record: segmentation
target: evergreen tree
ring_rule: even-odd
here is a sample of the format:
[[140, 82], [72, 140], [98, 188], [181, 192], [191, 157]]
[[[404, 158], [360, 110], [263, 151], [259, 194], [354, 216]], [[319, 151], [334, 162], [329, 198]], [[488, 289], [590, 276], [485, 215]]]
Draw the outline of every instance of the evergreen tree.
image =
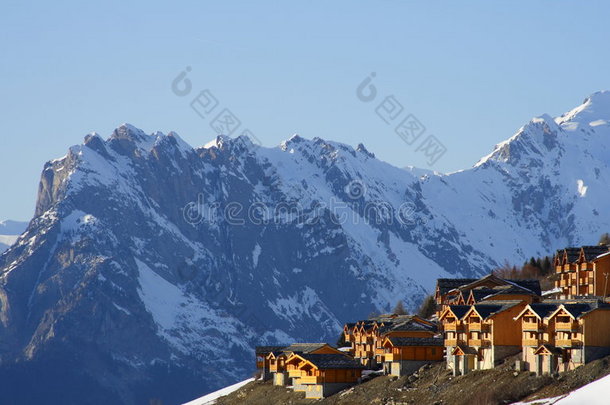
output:
[[430, 318], [436, 311], [436, 303], [435, 299], [433, 295], [429, 295], [423, 302], [418, 311], [418, 315], [423, 318], [426, 319]]
[[350, 344], [345, 341], [345, 334], [343, 333], [342, 332], [336, 344], [336, 348], [337, 346], [338, 348], [350, 346]]
[[393, 314], [400, 315], [407, 315], [407, 311], [405, 309], [402, 301], [398, 301], [393, 311]]

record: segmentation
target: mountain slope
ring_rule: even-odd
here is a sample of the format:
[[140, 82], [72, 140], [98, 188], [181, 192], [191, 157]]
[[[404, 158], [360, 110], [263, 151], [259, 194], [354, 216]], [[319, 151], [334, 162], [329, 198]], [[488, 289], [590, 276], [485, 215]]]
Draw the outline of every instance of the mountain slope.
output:
[[[193, 149], [173, 133], [148, 135], [128, 124], [120, 126], [106, 141], [96, 134], [88, 135], [82, 145], [72, 147], [65, 157], [47, 163], [42, 174], [35, 217], [19, 242], [0, 257], [0, 380], [12, 381], [8, 389], [14, 390], [51, 367], [69, 370], [66, 376], [52, 376], [29, 391], [25, 403], [66, 394], [77, 403], [84, 391], [88, 402], [102, 403], [110, 397], [116, 402], [131, 404], [159, 398], [169, 403], [181, 402], [247, 377], [253, 365], [252, 345], [293, 341], [334, 341], [343, 322], [360, 317], [374, 309], [387, 312], [400, 298], [413, 309], [431, 288], [436, 277], [482, 275], [505, 260], [519, 262], [568, 244], [591, 243], [610, 226], [604, 203], [608, 199], [610, 94], [604, 91], [588, 98], [582, 106], [555, 120], [545, 116], [533, 120], [471, 169], [448, 175], [429, 174], [422, 177], [377, 160], [364, 146], [352, 147], [316, 138], [310, 141], [295, 135], [276, 148], [259, 148], [243, 137], [232, 139], [221, 136], [203, 148]], [[89, 387], [86, 391], [65, 388], [66, 384]]]

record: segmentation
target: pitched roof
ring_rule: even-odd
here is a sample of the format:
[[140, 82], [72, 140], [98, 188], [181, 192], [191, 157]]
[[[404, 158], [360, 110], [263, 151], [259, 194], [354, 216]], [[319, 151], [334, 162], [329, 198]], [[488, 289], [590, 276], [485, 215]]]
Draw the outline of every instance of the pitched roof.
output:
[[585, 261], [589, 262], [592, 261], [600, 255], [606, 253], [610, 250], [608, 246], [604, 245], [597, 245], [593, 246], [582, 246], [582, 248], [581, 248], [583, 252], [585, 257]]
[[477, 302], [488, 296], [496, 293], [497, 291], [496, 289], [488, 288], [476, 288], [471, 290], [471, 295], [472, 293], [473, 297]]
[[451, 354], [453, 355], [454, 354], [458, 351], [462, 351], [465, 354], [476, 355], [478, 354], [477, 350], [469, 346], [456, 346], [453, 350]]
[[486, 302], [484, 301], [473, 306], [476, 311], [483, 319], [487, 319], [492, 316], [496, 314], [500, 313], [517, 305], [521, 303], [520, 301], [490, 301]]
[[437, 280], [437, 287], [441, 295], [445, 294], [451, 290], [471, 283], [479, 279], [459, 278], [451, 278], [453, 279], [445, 278], [441, 278]]
[[274, 352], [279, 352], [283, 351], [281, 350], [287, 346], [285, 345], [281, 345], [283, 346], [256, 346], [255, 348], [255, 352], [257, 355], [262, 354], [268, 354]]
[[548, 344], [543, 344], [536, 349], [534, 353], [538, 355], [541, 350], [541, 349], [545, 349], [551, 353], [552, 354], [556, 355], [560, 355], [562, 354], [562, 350], [552, 345]]
[[392, 345], [397, 346], [444, 346], [444, 338], [434, 338], [402, 337], [389, 337], [388, 339], [391, 341]]
[[539, 303], [533, 303], [529, 305], [529, 306], [533, 312], [534, 312], [541, 318], [545, 318], [554, 312], [559, 306], [559, 304]]
[[450, 309], [458, 319], [461, 319], [471, 307], [470, 305], [450, 305], [449, 307]]
[[610, 309], [610, 304], [604, 303], [600, 301], [592, 301], [594, 302], [571, 303], [563, 304], [563, 308], [569, 313], [576, 319], [577, 319], [596, 309]]
[[390, 323], [379, 328], [379, 334], [384, 334], [397, 331], [425, 331], [436, 332], [437, 330], [436, 326], [431, 325], [418, 322], [418, 320], [410, 319], [405, 321], [397, 322]]
[[562, 254], [563, 256], [564, 252], [566, 255], [567, 253], [568, 263], [573, 263], [577, 261], [580, 253], [580, 248], [576, 247], [570, 247], [563, 249]]
[[315, 365], [317, 367], [321, 369], [363, 369], [364, 367], [361, 363], [357, 361], [350, 357], [343, 354], [300, 354], [299, 356]]
[[540, 282], [539, 280], [531, 279], [525, 279], [523, 280], [505, 280], [512, 283], [513, 283], [522, 288], [528, 289], [534, 293], [539, 296], [541, 295], [541, 289]]
[[323, 347], [327, 345], [327, 343], [295, 343], [283, 348], [282, 351], [285, 352], [306, 353], [310, 353]]

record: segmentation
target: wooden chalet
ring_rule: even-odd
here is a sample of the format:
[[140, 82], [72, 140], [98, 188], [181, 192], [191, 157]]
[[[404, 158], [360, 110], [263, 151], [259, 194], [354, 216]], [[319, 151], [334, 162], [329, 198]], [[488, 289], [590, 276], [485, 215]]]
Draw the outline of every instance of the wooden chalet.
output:
[[280, 351], [288, 345], [284, 345], [282, 346], [256, 346], [255, 349], [256, 365], [256, 369], [261, 371], [263, 380], [271, 378], [269, 361], [267, 358], [270, 353]]
[[287, 384], [290, 378], [289, 376], [286, 362], [288, 358], [294, 354], [342, 354], [342, 352], [326, 343], [295, 343], [279, 350], [269, 353], [267, 356], [269, 371], [272, 375], [274, 385], [283, 386]]
[[[448, 367], [452, 369], [455, 374], [464, 374], [473, 369], [489, 369], [495, 367], [502, 358], [521, 352], [521, 330], [514, 319], [528, 303], [520, 301], [485, 301], [469, 307], [459, 319], [461, 321], [460, 330], [456, 330], [457, 340], [447, 339], [447, 333], [454, 331], [445, 331], [446, 335], [445, 341]], [[443, 326], [453, 323], [458, 327], [457, 317], [465, 311], [463, 306], [451, 306], [449, 311], [445, 311], [442, 316]], [[464, 354], [454, 350], [459, 346]]]
[[289, 371], [294, 376], [293, 389], [296, 391], [301, 391], [305, 392], [306, 398], [324, 398], [357, 383], [364, 367], [361, 363], [344, 354], [303, 354], [293, 353], [287, 360]]
[[384, 315], [371, 319], [357, 322], [352, 329], [347, 324], [344, 328], [344, 340], [350, 339], [352, 346], [351, 352], [355, 358], [359, 360], [362, 364], [368, 367], [374, 368], [383, 363], [384, 350], [382, 345], [384, 337], [433, 337], [437, 332], [437, 328], [436, 324], [432, 322], [415, 315]]
[[529, 302], [534, 302], [540, 300], [541, 292], [540, 284], [538, 280], [509, 280], [500, 278], [491, 274], [478, 279], [438, 279], [435, 295], [437, 306], [437, 315], [439, 318], [448, 305], [472, 305], [483, 300], [523, 300]]
[[549, 344], [545, 346], [555, 347], [554, 354], [540, 353], [536, 355], [552, 356], [548, 358], [539, 358], [536, 371], [539, 373], [568, 371], [587, 363], [610, 354], [610, 312], [610, 304], [596, 300], [592, 301], [582, 301], [575, 303], [560, 304], [557, 309], [547, 317], [549, 321], [554, 321], [554, 346]]
[[559, 308], [559, 303], [533, 303], [526, 306], [515, 318], [516, 322], [521, 322], [522, 342], [522, 358], [521, 362], [517, 364], [517, 368], [523, 370], [536, 371], [538, 368], [537, 362], [538, 358], [535, 352], [541, 345], [554, 346], [555, 342], [555, 322], [548, 317]]
[[572, 247], [558, 250], [554, 259], [554, 265], [557, 278], [555, 282], [555, 288], [561, 291], [558, 298], [565, 299], [570, 299], [589, 296], [606, 297], [610, 292], [610, 247], [606, 245], [598, 245], [596, 246], [583, 246], [579, 248]]
[[384, 338], [382, 345], [383, 352], [384, 372], [387, 374], [400, 377], [404, 375], [411, 374], [425, 364], [433, 362], [442, 361], [444, 354], [444, 342], [442, 338], [426, 337], [397, 337], [392, 336]]
[[[467, 305], [452, 305], [447, 307], [440, 317], [441, 326], [444, 334], [444, 345], [447, 347], [454, 347], [460, 344], [465, 344], [467, 340], [465, 325], [462, 319], [471, 306]], [[449, 354], [448, 350], [447, 354]]]

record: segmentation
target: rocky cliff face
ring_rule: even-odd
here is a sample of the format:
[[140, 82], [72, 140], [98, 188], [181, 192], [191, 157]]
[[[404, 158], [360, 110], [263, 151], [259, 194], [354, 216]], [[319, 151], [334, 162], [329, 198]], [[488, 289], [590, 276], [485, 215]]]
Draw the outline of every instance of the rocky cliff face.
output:
[[41, 179], [36, 216], [16, 245], [0, 256], [0, 379], [9, 393], [25, 403], [52, 398], [51, 403], [83, 402], [136, 404], [159, 398], [170, 404], [185, 401], [246, 376], [252, 371], [254, 344], [327, 340], [334, 343], [343, 322], [377, 311], [387, 311], [400, 299], [414, 309], [439, 276], [478, 276], [507, 260], [515, 263], [569, 244], [594, 243], [601, 232], [610, 229], [608, 209], [610, 93], [596, 93], [578, 108], [559, 118], [537, 117], [471, 169], [447, 175], [418, 176], [380, 161], [361, 144], [357, 149], [317, 138], [309, 140], [294, 136], [275, 149], [256, 147], [246, 138], [219, 137], [203, 148], [193, 149], [173, 133], [148, 135], [126, 123], [105, 140], [93, 133], [62, 158], [46, 163]]

